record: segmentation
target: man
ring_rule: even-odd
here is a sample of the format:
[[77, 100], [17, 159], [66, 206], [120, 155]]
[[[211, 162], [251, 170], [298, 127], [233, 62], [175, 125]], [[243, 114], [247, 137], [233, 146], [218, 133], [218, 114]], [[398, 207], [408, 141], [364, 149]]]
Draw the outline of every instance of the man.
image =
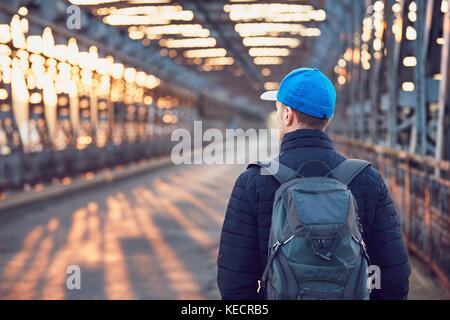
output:
[[[268, 242], [274, 194], [280, 185], [273, 176], [261, 175], [259, 167], [249, 167], [237, 180], [229, 202], [222, 231], [218, 261], [218, 284], [223, 300], [251, 300], [264, 298], [264, 292], [257, 293], [258, 282], [267, 263]], [[336, 94], [335, 88], [329, 79], [317, 69], [304, 69], [296, 69], [284, 78], [278, 91], [266, 92], [260, 97], [264, 100], [276, 101], [277, 115], [281, 144], [279, 162], [297, 171], [306, 161], [317, 160], [323, 162], [332, 170], [346, 159], [335, 150], [332, 142], [325, 131], [331, 120], [334, 113]], [[356, 199], [359, 217], [363, 228], [363, 236], [371, 262], [381, 268], [381, 289], [371, 291], [371, 299], [406, 299], [408, 293], [410, 268], [398, 216], [386, 186], [379, 172], [372, 167], [367, 167], [348, 185]], [[320, 176], [325, 173], [318, 168], [311, 167], [307, 176]]]

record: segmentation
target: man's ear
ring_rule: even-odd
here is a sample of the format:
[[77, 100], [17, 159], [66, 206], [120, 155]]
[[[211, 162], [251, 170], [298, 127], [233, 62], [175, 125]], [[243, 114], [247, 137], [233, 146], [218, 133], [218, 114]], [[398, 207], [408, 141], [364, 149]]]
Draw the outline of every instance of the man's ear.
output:
[[286, 106], [285, 109], [285, 116], [284, 118], [286, 126], [291, 126], [294, 120], [295, 116], [293, 111], [291, 107]]

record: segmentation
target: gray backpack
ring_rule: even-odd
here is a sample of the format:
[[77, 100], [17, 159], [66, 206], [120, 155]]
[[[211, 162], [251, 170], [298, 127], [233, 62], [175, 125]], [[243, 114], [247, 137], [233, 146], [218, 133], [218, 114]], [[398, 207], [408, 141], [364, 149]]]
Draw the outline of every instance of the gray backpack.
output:
[[274, 176], [282, 184], [275, 194], [269, 242], [268, 262], [260, 282], [260, 289], [266, 290], [268, 300], [362, 300], [369, 299], [369, 291], [367, 282], [369, 261], [362, 235], [362, 230], [357, 213], [356, 202], [347, 185], [363, 170], [371, 164], [361, 160], [347, 160], [323, 177], [303, 177], [297, 172], [279, 163], [276, 159], [268, 162], [258, 162], [257, 165], [261, 167], [262, 173]]

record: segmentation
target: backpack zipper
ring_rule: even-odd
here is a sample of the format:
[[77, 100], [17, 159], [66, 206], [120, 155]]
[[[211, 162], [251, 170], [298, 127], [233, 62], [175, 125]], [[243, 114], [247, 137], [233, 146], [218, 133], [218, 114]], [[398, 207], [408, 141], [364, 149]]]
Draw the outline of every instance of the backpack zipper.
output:
[[298, 191], [302, 193], [309, 194], [324, 194], [329, 193], [344, 192], [349, 190], [347, 189], [332, 189], [316, 191], [314, 190], [300, 189], [296, 189], [294, 190]]

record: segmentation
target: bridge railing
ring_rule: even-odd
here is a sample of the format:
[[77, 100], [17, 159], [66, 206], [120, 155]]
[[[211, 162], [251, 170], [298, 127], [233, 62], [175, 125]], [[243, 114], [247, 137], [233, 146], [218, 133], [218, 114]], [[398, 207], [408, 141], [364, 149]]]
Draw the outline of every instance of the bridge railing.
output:
[[[425, 157], [386, 147], [370, 144], [341, 136], [333, 136], [337, 148], [348, 157], [359, 158], [368, 160], [379, 169], [390, 189], [393, 200], [401, 217], [405, 237], [409, 250], [424, 262], [431, 272], [435, 274], [443, 286], [450, 290], [450, 161], [438, 161], [431, 157]], [[439, 170], [439, 175], [435, 174]]]

